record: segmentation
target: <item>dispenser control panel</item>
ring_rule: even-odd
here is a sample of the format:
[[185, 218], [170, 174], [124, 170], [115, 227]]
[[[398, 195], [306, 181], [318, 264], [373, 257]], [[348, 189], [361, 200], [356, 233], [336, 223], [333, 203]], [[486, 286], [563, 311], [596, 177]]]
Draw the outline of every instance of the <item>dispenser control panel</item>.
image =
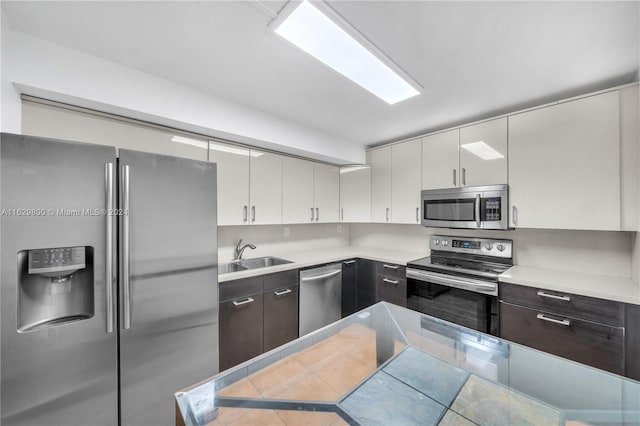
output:
[[85, 268], [85, 246], [79, 247], [68, 247], [58, 248], [36, 249], [28, 251], [28, 274], [47, 274], [53, 272], [63, 272], [71, 270], [77, 270]]

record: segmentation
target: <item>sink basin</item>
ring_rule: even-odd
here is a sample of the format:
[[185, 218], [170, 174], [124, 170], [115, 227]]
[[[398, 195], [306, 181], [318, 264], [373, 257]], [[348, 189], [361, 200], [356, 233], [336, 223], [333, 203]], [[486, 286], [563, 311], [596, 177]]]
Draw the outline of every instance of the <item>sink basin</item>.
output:
[[293, 262], [287, 260], [270, 256], [250, 259], [243, 259], [225, 263], [220, 263], [218, 267], [218, 273], [221, 274], [229, 273], [247, 270], [267, 267], [285, 264]]

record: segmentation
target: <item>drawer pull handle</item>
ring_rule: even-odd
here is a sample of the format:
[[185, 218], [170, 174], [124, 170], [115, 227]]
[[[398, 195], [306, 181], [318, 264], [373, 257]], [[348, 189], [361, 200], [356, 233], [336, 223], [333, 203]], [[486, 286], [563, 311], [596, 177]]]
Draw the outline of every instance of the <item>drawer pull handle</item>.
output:
[[237, 307], [238, 306], [244, 305], [247, 304], [254, 302], [254, 299], [250, 297], [246, 299], [241, 301], [233, 301], [233, 305]]
[[547, 293], [543, 291], [538, 291], [537, 294], [539, 296], [549, 298], [556, 300], [559, 300], [568, 302], [570, 301], [570, 297], [568, 296], [560, 296]]
[[385, 278], [384, 277], [383, 282], [384, 282], [396, 285], [400, 282], [397, 280], [392, 280]]
[[274, 295], [279, 296], [280, 296], [291, 293], [293, 291], [290, 289], [284, 289], [286, 290], [276, 291], [275, 290]]
[[357, 261], [353, 260], [350, 260], [342, 262], [347, 265], [353, 264]]
[[397, 270], [398, 268], [398, 266], [393, 265], [383, 264], [383, 267], [388, 269]]
[[538, 319], [558, 324], [565, 326], [569, 326], [571, 325], [571, 321], [566, 319], [562, 320], [559, 320], [547, 317], [543, 314], [537, 314], [537, 319]]

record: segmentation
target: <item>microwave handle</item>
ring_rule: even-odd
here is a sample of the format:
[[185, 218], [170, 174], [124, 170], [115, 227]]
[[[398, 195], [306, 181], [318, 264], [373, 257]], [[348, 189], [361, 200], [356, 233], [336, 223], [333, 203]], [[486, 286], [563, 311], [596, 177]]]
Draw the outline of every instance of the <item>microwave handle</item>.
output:
[[475, 210], [476, 224], [479, 229], [481, 227], [480, 208], [481, 198], [480, 194], [476, 194]]

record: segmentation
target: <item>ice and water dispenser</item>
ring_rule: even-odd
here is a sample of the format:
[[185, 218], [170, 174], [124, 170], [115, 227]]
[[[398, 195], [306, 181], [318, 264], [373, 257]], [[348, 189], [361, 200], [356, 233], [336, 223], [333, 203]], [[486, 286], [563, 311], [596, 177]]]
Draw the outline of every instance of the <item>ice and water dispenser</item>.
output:
[[94, 316], [94, 293], [93, 248], [88, 246], [79, 246], [23, 250], [18, 253], [18, 332], [26, 332], [90, 318]]

